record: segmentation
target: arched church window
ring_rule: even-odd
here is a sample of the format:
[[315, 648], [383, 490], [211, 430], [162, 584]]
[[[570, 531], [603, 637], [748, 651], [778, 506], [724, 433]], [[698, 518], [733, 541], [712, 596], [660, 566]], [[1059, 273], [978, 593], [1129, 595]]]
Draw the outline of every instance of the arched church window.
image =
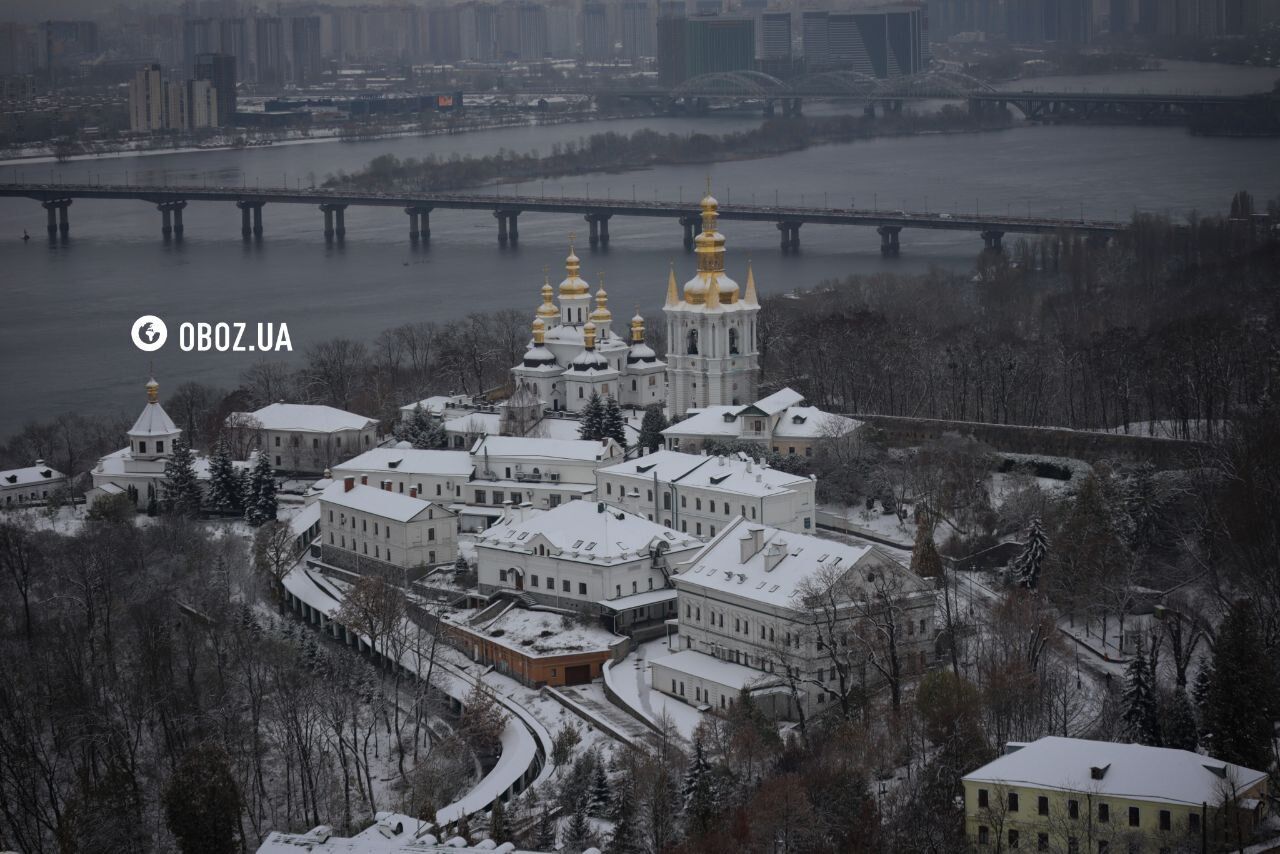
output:
[[698, 355], [698, 329], [692, 329], [688, 331], [687, 340], [687, 355]]
[[737, 328], [729, 328], [729, 353], [736, 356], [739, 352], [738, 335]]

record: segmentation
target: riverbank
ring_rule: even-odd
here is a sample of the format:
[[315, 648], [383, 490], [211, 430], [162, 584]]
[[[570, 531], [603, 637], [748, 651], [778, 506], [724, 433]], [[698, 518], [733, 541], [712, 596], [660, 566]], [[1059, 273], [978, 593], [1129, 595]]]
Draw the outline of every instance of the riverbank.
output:
[[622, 113], [624, 114], [592, 112], [553, 114], [542, 113], [501, 117], [490, 117], [481, 121], [435, 127], [425, 127], [419, 122], [405, 123], [374, 131], [355, 131], [340, 127], [297, 130], [255, 137], [251, 139], [215, 137], [205, 144], [176, 144], [169, 146], [136, 147], [150, 144], [151, 140], [134, 140], [127, 143], [103, 144], [83, 153], [59, 156], [54, 154], [52, 145], [22, 147], [19, 154], [12, 150], [0, 152], [0, 167], [107, 160], [204, 152], [241, 151], [261, 148], [339, 142], [364, 142], [407, 137], [423, 137], [446, 136], [509, 128], [532, 128], [658, 116], [656, 112]]
[[352, 174], [339, 173], [325, 180], [325, 187], [371, 191], [445, 191], [498, 183], [508, 183], [600, 173], [616, 174], [662, 166], [685, 166], [774, 157], [807, 149], [812, 146], [853, 142], [878, 138], [947, 133], [965, 133], [1007, 129], [1014, 124], [1008, 113], [975, 116], [957, 108], [946, 107], [932, 114], [892, 114], [888, 116], [844, 115], [814, 118], [798, 117], [765, 120], [759, 127], [715, 136], [706, 133], [662, 134], [645, 128], [626, 135], [609, 132], [554, 146], [550, 155], [504, 151], [485, 156], [407, 158], [386, 154], [374, 158], [364, 169]]

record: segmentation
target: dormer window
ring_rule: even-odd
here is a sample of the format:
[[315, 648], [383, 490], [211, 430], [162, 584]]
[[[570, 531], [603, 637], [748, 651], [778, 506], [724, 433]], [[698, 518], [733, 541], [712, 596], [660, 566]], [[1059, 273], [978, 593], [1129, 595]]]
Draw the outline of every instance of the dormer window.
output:
[[1096, 780], [1102, 780], [1105, 776], [1109, 768], [1109, 764], [1107, 765], [1091, 767], [1090, 771], [1091, 779]]

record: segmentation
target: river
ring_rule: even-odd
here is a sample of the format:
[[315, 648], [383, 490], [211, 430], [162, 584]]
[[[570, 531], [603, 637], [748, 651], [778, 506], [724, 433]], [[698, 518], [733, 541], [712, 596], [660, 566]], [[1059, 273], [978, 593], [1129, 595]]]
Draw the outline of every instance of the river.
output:
[[[337, 335], [369, 340], [383, 329], [411, 320], [446, 320], [500, 308], [535, 309], [544, 266], [558, 280], [570, 232], [586, 233], [579, 217], [530, 213], [521, 217], [519, 248], [498, 249], [495, 219], [487, 212], [438, 211], [432, 215], [430, 248], [413, 247], [407, 238], [407, 216], [393, 209], [349, 209], [345, 243], [325, 246], [320, 213], [312, 207], [279, 205], [264, 208], [264, 239], [242, 242], [238, 212], [231, 204], [192, 204], [186, 210], [183, 242], [162, 243], [159, 214], [149, 203], [79, 200], [70, 208], [71, 238], [65, 242], [46, 241], [44, 212], [34, 200], [0, 199], [0, 278], [5, 294], [0, 319], [0, 436], [65, 411], [91, 413], [138, 409], [152, 356], [134, 348], [127, 333], [134, 318], [150, 312], [167, 320], [174, 338], [154, 357], [155, 371], [169, 390], [187, 379], [233, 387], [240, 372], [261, 354], [183, 353], [175, 347], [178, 321], [286, 322], [296, 351]], [[1280, 194], [1276, 140], [1197, 138], [1180, 128], [1024, 127], [980, 134], [916, 136], [825, 146], [767, 159], [591, 176], [524, 186], [522, 192], [689, 200], [697, 197], [708, 176], [722, 201], [823, 203], [954, 212], [979, 210], [1123, 219], [1135, 210], [1175, 213], [1222, 211], [1239, 188], [1266, 199]], [[605, 129], [719, 132], [753, 126], [759, 119], [743, 115], [633, 120], [471, 133], [467, 135], [181, 153], [0, 168], [0, 179], [189, 184], [307, 185], [339, 170], [353, 171], [386, 151], [401, 157], [538, 150]], [[976, 234], [904, 230], [900, 259], [881, 259], [875, 230], [806, 225], [800, 255], [783, 257], [772, 224], [725, 223], [731, 274], [742, 280], [750, 256], [762, 293], [779, 293], [848, 274], [970, 268], [982, 243]], [[628, 316], [635, 305], [656, 320], [670, 261], [683, 281], [694, 267], [675, 221], [614, 217], [609, 250], [588, 251], [579, 238], [585, 276], [592, 282], [603, 271], [616, 316]], [[1101, 89], [1111, 75], [1073, 79]]]

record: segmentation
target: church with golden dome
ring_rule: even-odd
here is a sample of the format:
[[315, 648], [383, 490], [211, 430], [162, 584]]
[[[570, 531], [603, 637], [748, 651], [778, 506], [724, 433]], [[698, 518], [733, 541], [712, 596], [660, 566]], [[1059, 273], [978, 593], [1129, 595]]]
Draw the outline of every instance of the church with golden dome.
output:
[[669, 415], [683, 416], [689, 409], [754, 401], [758, 383], [757, 315], [760, 309], [750, 267], [744, 294], [725, 271], [725, 238], [718, 230], [718, 202], [709, 192], [701, 203], [703, 229], [696, 239], [697, 272], [679, 291], [673, 268], [670, 272], [664, 309], [667, 326], [668, 356], [664, 362], [645, 341], [645, 319], [637, 313], [631, 320], [627, 339], [613, 331], [613, 319], [603, 281], [599, 282], [594, 298], [581, 272], [581, 261], [570, 246], [565, 278], [554, 291], [548, 279], [543, 283], [541, 303], [531, 323], [531, 343], [520, 364], [512, 368], [513, 386], [533, 391], [544, 408], [579, 413], [593, 394], [617, 399], [623, 406], [644, 407], [654, 403], [665, 404]]

